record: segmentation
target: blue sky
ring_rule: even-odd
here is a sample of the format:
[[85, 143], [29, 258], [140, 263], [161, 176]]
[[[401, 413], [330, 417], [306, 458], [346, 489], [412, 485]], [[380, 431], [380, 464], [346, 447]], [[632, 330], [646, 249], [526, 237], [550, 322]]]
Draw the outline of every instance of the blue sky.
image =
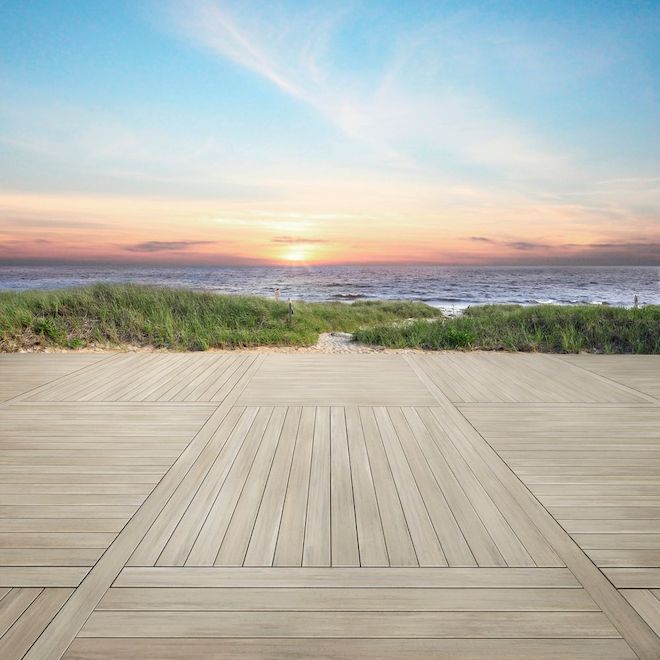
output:
[[[658, 263], [660, 251], [660, 6], [658, 2], [372, 2], [322, 3], [181, 2], [4, 0], [0, 12], [0, 259], [83, 258], [225, 263], [411, 261], [449, 263]], [[162, 250], [153, 250], [153, 235], [162, 236]]]

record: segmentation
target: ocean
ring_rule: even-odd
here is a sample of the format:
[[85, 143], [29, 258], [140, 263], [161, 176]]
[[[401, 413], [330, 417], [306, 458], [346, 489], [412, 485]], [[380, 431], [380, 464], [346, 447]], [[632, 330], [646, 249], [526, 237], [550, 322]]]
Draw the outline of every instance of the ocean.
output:
[[397, 299], [418, 300], [448, 311], [463, 309], [471, 305], [494, 303], [514, 303], [526, 305], [542, 303], [565, 304], [606, 304], [630, 307], [637, 295], [640, 304], [660, 304], [660, 267], [486, 267], [404, 266], [235, 267], [151, 267], [124, 265], [119, 266], [99, 265], [59, 266], [0, 266], [0, 290], [50, 289], [86, 285], [96, 282], [127, 282], [188, 288], [234, 294], [246, 294], [272, 297], [276, 288], [280, 288], [283, 299], [314, 301], [341, 301]]

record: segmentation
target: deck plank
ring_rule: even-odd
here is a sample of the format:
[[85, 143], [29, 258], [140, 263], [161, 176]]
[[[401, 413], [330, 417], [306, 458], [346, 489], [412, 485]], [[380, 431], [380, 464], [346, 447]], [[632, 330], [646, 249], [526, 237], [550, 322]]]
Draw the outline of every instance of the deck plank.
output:
[[316, 412], [315, 407], [304, 407], [302, 409], [291, 468], [286, 487], [286, 492], [276, 546], [274, 561], [274, 566], [302, 566], [307, 504], [310, 480], [311, 463]]
[[306, 566], [331, 566], [331, 544], [330, 493], [331, 489], [330, 478], [330, 407], [318, 407], [316, 412], [310, 472], [302, 563]]
[[194, 660], [234, 660], [239, 657], [245, 660], [277, 660], [284, 658], [303, 660], [311, 657], [338, 660], [352, 660], [357, 657], [366, 660], [399, 660], [403, 658], [414, 658], [420, 660], [480, 660], [486, 657], [492, 660], [592, 660], [598, 658], [605, 660], [632, 660], [638, 658], [623, 640], [611, 639], [504, 639], [408, 639], [404, 640], [352, 639], [277, 639], [273, 638], [251, 639], [212, 640], [195, 638], [180, 639], [172, 638], [77, 638], [66, 653], [65, 660], [113, 660], [118, 657], [127, 660], [179, 660], [184, 657]]
[[334, 566], [360, 566], [351, 463], [348, 446], [347, 427], [344, 408], [334, 406], [331, 410], [330, 456], [331, 563]]
[[563, 638], [568, 637], [591, 638], [620, 638], [618, 633], [602, 612], [324, 612], [220, 612], [198, 611], [193, 612], [111, 611], [96, 611], [92, 613], [80, 632], [80, 637], [201, 637], [217, 638], [258, 637], [339, 638], [352, 637], [390, 639], [415, 637], [436, 638], [468, 637], [473, 638]]
[[350, 407], [345, 410], [347, 433], [347, 438], [351, 469], [351, 473], [355, 503], [355, 517], [360, 559], [360, 565], [364, 567], [388, 566], [389, 562], [385, 538], [370, 464], [365, 442], [359, 411], [356, 407]]

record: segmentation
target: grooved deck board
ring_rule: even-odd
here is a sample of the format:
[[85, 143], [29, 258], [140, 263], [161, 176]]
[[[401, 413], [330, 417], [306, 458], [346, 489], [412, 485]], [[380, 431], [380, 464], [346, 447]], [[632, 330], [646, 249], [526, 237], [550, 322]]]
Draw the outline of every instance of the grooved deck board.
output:
[[200, 612], [106, 611], [96, 610], [91, 615], [79, 633], [79, 637], [162, 637], [166, 634], [171, 637], [248, 638], [268, 637], [327, 638], [340, 638], [355, 637], [389, 639], [417, 637], [430, 638], [563, 638], [571, 636], [583, 638], [619, 638], [618, 632], [601, 612], [418, 612], [302, 612], [298, 611], [238, 612]]
[[234, 660], [239, 657], [246, 660], [272, 660], [284, 658], [305, 659], [309, 657], [342, 660], [353, 660], [357, 658], [368, 660], [400, 660], [405, 657], [422, 660], [482, 660], [487, 657], [492, 660], [551, 660], [632, 660], [637, 657], [623, 640], [611, 639], [524, 639], [408, 639], [404, 640], [392, 639], [287, 639], [265, 638], [257, 640], [251, 639], [212, 640], [195, 638], [180, 639], [170, 638], [77, 638], [66, 654], [66, 660], [108, 660], [120, 657], [127, 660], [179, 660], [184, 657], [193, 660]]

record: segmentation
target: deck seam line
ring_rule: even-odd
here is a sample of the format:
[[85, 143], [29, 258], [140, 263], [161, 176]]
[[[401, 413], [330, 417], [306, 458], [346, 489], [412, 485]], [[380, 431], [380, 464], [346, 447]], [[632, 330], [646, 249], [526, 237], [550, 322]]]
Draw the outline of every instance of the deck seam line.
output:
[[22, 401], [29, 395], [34, 394], [60, 380], [81, 372], [89, 368], [100, 365], [100, 364], [111, 360], [122, 353], [113, 353], [104, 357], [103, 357], [92, 363], [79, 368], [70, 372], [54, 378], [51, 380], [36, 386], [28, 390], [24, 391], [9, 399], [0, 402], [0, 409], [8, 405]]
[[[235, 514], [243, 492], [247, 484], [250, 473], [255, 462], [265, 434], [275, 411], [275, 407], [273, 406], [268, 417], [268, 420], [265, 422], [263, 432], [260, 434], [256, 450], [248, 468], [247, 467], [245, 478], [241, 486], [240, 492], [230, 516], [226, 527], [222, 537], [219, 541], [218, 548], [212, 563], [211, 566], [216, 566], [215, 562], [219, 556], [221, 548], [234, 518]], [[220, 495], [221, 491], [219, 490], [214, 501], [214, 505]], [[210, 514], [212, 509], [209, 509], [209, 516]]]
[[[286, 483], [284, 486], [284, 493], [281, 504], [277, 529], [277, 533], [275, 536], [275, 543], [270, 561], [270, 567], [274, 567], [275, 557], [276, 557], [277, 545], [279, 539], [282, 523], [283, 514], [285, 509], [287, 494], [298, 441], [300, 426], [302, 418], [302, 407], [297, 407], [301, 410], [298, 416], [298, 423], [295, 430], [295, 436], [293, 440], [293, 448], [291, 454], [291, 459], [288, 466]], [[257, 514], [257, 519], [261, 510], [261, 506], [263, 502], [263, 496]], [[250, 538], [251, 541], [254, 530], [253, 528]], [[249, 541], [248, 543], [248, 551], [249, 549]], [[256, 518], [255, 520], [255, 527], [256, 525]]]
[[[501, 517], [503, 522], [510, 531], [513, 536], [518, 542], [525, 553], [536, 567], [539, 567], [534, 557], [525, 544], [523, 540], [503, 511], [484, 484], [478, 473], [471, 464], [467, 457], [462, 454], [460, 448], [451, 436], [447, 433], [447, 442], [451, 444], [459, 455], [466, 467], [470, 472]], [[415, 363], [411, 359], [410, 364], [429, 391], [432, 397], [438, 400], [432, 389], [425, 381], [422, 375], [427, 378], [433, 387], [437, 387], [424, 368]], [[493, 538], [496, 547], [507, 565], [510, 566], [504, 554]], [[427, 407], [430, 413], [434, 418], [433, 407]], [[457, 407], [447, 397], [447, 400], [452, 407]], [[427, 424], [422, 419], [422, 423], [428, 428]], [[417, 366], [420, 370], [421, 374], [417, 373]], [[481, 514], [477, 513], [478, 517], [482, 519]]]
[[[362, 443], [366, 460], [366, 466], [368, 466], [374, 501], [378, 515], [378, 519], [383, 539], [383, 544], [387, 558], [387, 565], [391, 567], [391, 562], [390, 551], [387, 544], [387, 540], [385, 536], [384, 528], [382, 519], [381, 506], [377, 496], [371, 462], [371, 458], [367, 449], [364, 433], [364, 429], [363, 420], [358, 406], [355, 406], [357, 420], [359, 421], [361, 434]], [[367, 567], [363, 567], [361, 563], [361, 568], [369, 568]], [[356, 516], [356, 526], [357, 524], [357, 514]], [[359, 542], [359, 534], [358, 536], [358, 544]]]
[[[408, 454], [405, 450], [390, 414], [390, 408], [398, 408], [403, 416], [403, 411], [401, 406], [384, 406], [385, 411], [395, 432], [396, 438], [413, 480], [416, 489], [419, 494], [431, 527], [433, 530], [438, 544], [446, 562], [448, 567], [451, 567], [444, 547], [440, 535], [432, 519], [426, 499], [422, 495], [417, 476], [412, 468]], [[440, 487], [440, 494], [445, 503], [450, 516], [451, 516], [473, 559], [475, 559], [473, 554], [463, 534], [463, 532], [446, 500], [444, 493]], [[406, 419], [404, 414], [404, 423], [410, 428]], [[428, 464], [424, 455], [421, 451], [423, 460]], [[430, 475], [434, 476], [432, 470]]]
[[[221, 453], [240, 421], [244, 413], [245, 409], [243, 409], [228, 435], [226, 440], [218, 450], [215, 458], [211, 463], [207, 472], [200, 482], [191, 498], [173, 529], [170, 535], [155, 559], [154, 566], [157, 566], [160, 558], [173, 534], [174, 534], [183, 520], [198, 492], [204, 483], [206, 475], [213, 467], [216, 463]], [[157, 521], [165, 507], [172, 498], [169, 498], [161, 510], [158, 516], [154, 521], [145, 534], [146, 535]], [[212, 436], [204, 449], [209, 445], [213, 438]], [[175, 492], [181, 485], [180, 483]], [[171, 494], [173, 498], [175, 493]], [[235, 406], [229, 409], [235, 408]]]
[[549, 358], [564, 365], [570, 366], [585, 372], [593, 376], [602, 382], [614, 386], [618, 389], [640, 396], [649, 403], [656, 405], [660, 405], [660, 399], [628, 385], [621, 383], [613, 378], [609, 377], [586, 368], [569, 360], [563, 359], [557, 355], [552, 354], [548, 354]]
[[[474, 562], [476, 567], [479, 567], [479, 563], [475, 554], [456, 515], [447, 498], [447, 496], [427, 456], [419, 442], [402, 407], [401, 408], [405, 423], [409, 430], [414, 441], [438, 488], [447, 507], [449, 513], [453, 519], [459, 531]], [[477, 512], [472, 508], [476, 517], [481, 520]], [[462, 488], [460, 482], [457, 483], [462, 492]], [[486, 529], [487, 536], [492, 539]], [[450, 467], [446, 467], [454, 474]], [[497, 547], [493, 540], [493, 546]], [[423, 421], [420, 420], [424, 426]]]
[[[505, 558], [487, 526], [484, 518], [484, 514], [477, 510], [468, 494], [464, 488], [460, 478], [455, 469], [446, 458], [433, 437], [430, 438], [434, 443], [448, 470], [453, 476], [459, 489], [474, 512], [476, 518], [480, 523], [483, 528], [485, 533], [492, 543], [493, 547], [497, 552], [505, 565], [499, 565], [487, 566], [487, 568], [516, 568], [508, 565]], [[421, 423], [431, 437], [431, 432], [426, 423], [418, 414], [416, 409], [415, 412], [419, 418]], [[518, 538], [514, 531], [505, 519], [504, 521], [516, 538]], [[467, 469], [477, 478], [470, 465], [466, 463]], [[486, 493], [494, 506], [496, 506], [490, 497], [486, 491]], [[431, 408], [424, 407], [429, 410]], [[479, 567], [478, 561], [477, 566]]]

